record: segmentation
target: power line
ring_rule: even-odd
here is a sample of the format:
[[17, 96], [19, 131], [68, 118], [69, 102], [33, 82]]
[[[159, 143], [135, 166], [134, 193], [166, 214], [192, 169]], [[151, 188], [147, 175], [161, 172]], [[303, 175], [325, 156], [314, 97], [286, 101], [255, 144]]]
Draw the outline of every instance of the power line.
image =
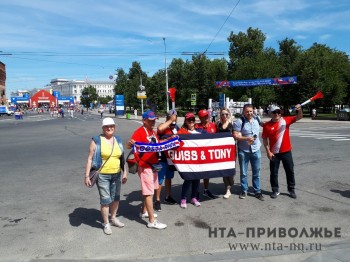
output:
[[204, 52], [202, 53], [203, 55], [207, 53], [207, 51], [210, 47], [216, 38], [219, 33], [222, 29], [223, 27], [231, 16], [233, 12], [236, 8], [238, 5], [240, 1], [241, 0], [238, 0], [236, 4], [232, 9], [230, 13], [227, 17], [226, 19], [220, 28], [217, 32], [212, 40]]

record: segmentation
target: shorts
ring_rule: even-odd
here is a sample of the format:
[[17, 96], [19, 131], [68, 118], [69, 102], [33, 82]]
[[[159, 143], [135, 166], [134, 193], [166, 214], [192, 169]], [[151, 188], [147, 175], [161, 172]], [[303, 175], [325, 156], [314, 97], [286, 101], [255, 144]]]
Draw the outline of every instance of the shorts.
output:
[[168, 164], [166, 163], [168, 162], [158, 162], [161, 164], [162, 168], [158, 173], [158, 181], [159, 185], [162, 185], [164, 181], [165, 177], [166, 179], [170, 179], [174, 178], [174, 175], [175, 171], [170, 169]]
[[140, 178], [141, 184], [142, 195], [145, 196], [150, 195], [154, 195], [154, 190], [159, 188], [158, 179], [158, 172], [153, 172], [151, 168], [146, 168], [138, 166], [138, 174]]
[[105, 175], [100, 173], [96, 184], [99, 192], [100, 198], [100, 204], [103, 205], [108, 205], [115, 201], [119, 201], [120, 199], [121, 183], [121, 173], [116, 173], [118, 174], [109, 174]]

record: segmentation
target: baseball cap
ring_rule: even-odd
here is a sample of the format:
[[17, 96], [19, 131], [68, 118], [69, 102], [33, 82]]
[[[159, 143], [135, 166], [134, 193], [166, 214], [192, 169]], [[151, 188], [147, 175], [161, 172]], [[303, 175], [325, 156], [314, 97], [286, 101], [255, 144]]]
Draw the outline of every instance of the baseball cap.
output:
[[177, 112], [173, 109], [172, 109], [167, 112], [167, 116], [176, 115], [177, 115]]
[[111, 125], [115, 125], [115, 123], [113, 119], [109, 117], [105, 118], [104, 118], [102, 122], [102, 127], [105, 126]]
[[190, 112], [185, 115], [185, 119], [191, 118], [195, 118], [195, 115], [192, 113]]
[[209, 115], [209, 112], [207, 110], [203, 109], [204, 110], [200, 110], [198, 113], [199, 118], [200, 117], [204, 117]]
[[279, 109], [281, 108], [275, 105], [272, 105], [270, 109], [270, 112], [273, 112], [277, 110], [281, 110]]
[[142, 118], [145, 119], [153, 120], [157, 119], [157, 118], [154, 112], [150, 110], [147, 110], [147, 111], [143, 113]]

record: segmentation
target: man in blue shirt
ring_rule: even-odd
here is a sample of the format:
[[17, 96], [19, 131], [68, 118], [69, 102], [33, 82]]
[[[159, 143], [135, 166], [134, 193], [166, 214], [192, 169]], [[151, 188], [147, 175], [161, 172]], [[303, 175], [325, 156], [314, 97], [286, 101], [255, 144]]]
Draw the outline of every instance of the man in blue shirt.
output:
[[243, 116], [234, 123], [234, 133], [233, 135], [237, 142], [239, 163], [240, 167], [241, 193], [239, 197], [240, 199], [244, 199], [247, 195], [248, 189], [248, 178], [247, 180], [248, 172], [248, 163], [251, 162], [252, 172], [252, 182], [254, 193], [256, 198], [262, 201], [264, 200], [260, 187], [261, 154], [260, 150], [261, 144], [259, 137], [260, 125], [263, 125], [259, 117], [254, 115], [253, 110], [253, 104], [245, 104], [243, 108]]

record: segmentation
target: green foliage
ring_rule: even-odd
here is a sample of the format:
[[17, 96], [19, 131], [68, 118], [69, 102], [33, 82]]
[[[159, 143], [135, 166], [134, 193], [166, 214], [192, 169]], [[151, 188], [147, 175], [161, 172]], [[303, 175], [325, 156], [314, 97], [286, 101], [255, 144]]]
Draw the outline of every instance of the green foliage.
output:
[[98, 100], [98, 95], [96, 90], [93, 86], [89, 85], [91, 86], [86, 87], [82, 90], [82, 94], [80, 98], [81, 100], [81, 104], [85, 106], [86, 107], [90, 107], [90, 103], [94, 103], [93, 102]]
[[[293, 106], [310, 98], [318, 91], [322, 91], [327, 98], [313, 102], [315, 106], [327, 108], [337, 104], [350, 104], [350, 66], [348, 56], [344, 53], [316, 43], [307, 50], [302, 50], [295, 40], [286, 38], [278, 42], [280, 47], [277, 51], [272, 48], [265, 48], [266, 35], [259, 30], [249, 27], [246, 32], [231, 33], [227, 39], [230, 44], [228, 53], [230, 59], [210, 59], [204, 54], [192, 56], [191, 60], [173, 59], [168, 67], [168, 79], [169, 87], [176, 87], [176, 107], [179, 112], [186, 112], [194, 109], [191, 105], [191, 94], [197, 94], [197, 105], [195, 109], [206, 106], [209, 98], [218, 101], [220, 92], [235, 101], [246, 101], [251, 97], [254, 105], [264, 107], [271, 103], [276, 103], [286, 108]], [[158, 111], [165, 113], [166, 105], [166, 94], [165, 69], [159, 70], [150, 77], [143, 72], [138, 62], [133, 62], [129, 72], [125, 73], [122, 69], [118, 69], [115, 90], [116, 94], [124, 94], [126, 106], [140, 108], [140, 100], [135, 97], [141, 81], [146, 88], [148, 107], [157, 106]], [[225, 80], [246, 80], [264, 78], [284, 77], [282, 76], [297, 76], [299, 84], [293, 85], [247, 87], [241, 88], [215, 88], [215, 82]]]

